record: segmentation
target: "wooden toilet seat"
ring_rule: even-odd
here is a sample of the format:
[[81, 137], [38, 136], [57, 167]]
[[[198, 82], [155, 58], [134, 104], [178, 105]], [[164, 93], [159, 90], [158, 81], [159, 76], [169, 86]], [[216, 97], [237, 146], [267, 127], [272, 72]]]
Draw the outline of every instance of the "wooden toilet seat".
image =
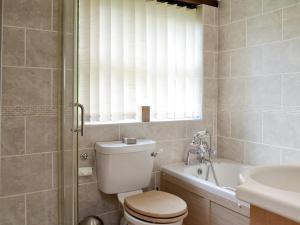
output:
[[172, 194], [160, 191], [150, 191], [147, 192], [131, 196], [125, 198], [124, 207], [127, 213], [137, 218], [148, 222], [165, 224], [169, 223], [173, 223], [183, 219], [188, 215], [187, 206], [185, 201], [178, 197]]

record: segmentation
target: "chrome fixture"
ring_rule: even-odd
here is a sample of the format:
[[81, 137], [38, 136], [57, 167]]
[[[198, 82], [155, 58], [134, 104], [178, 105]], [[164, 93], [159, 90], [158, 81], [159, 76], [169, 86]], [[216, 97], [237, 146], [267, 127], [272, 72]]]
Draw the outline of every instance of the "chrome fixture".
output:
[[205, 176], [205, 180], [208, 180], [209, 176], [210, 168], [212, 171], [213, 177], [215, 181], [216, 185], [219, 185], [214, 168], [212, 160], [212, 156], [216, 153], [215, 152], [211, 147], [211, 136], [208, 131], [200, 131], [195, 134], [191, 143], [192, 148], [187, 151], [187, 154], [185, 163], [186, 165], [190, 165], [190, 160], [191, 154], [196, 154], [200, 164], [204, 164], [208, 167], [207, 168]]
[[128, 145], [132, 144], [136, 144], [137, 142], [137, 138], [133, 137], [130, 138], [126, 137], [122, 137], [122, 142]]
[[88, 158], [88, 154], [86, 153], [81, 153], [80, 155], [80, 159], [83, 160], [87, 160]]
[[197, 154], [199, 159], [200, 163], [204, 163], [206, 161], [210, 161], [213, 153], [213, 151], [211, 148], [211, 137], [208, 131], [199, 131], [201, 132], [197, 132], [193, 137], [191, 144], [192, 148], [188, 150], [186, 160], [185, 162], [187, 166], [188, 165], [190, 164], [190, 158], [191, 154]]
[[103, 221], [98, 217], [96, 216], [89, 216], [87, 217], [80, 222], [79, 225], [104, 225]]
[[74, 106], [80, 108], [81, 112], [81, 126], [80, 128], [78, 127], [74, 129], [74, 132], [81, 133], [81, 136], [85, 135], [84, 134], [84, 114], [85, 112], [84, 107], [83, 105], [79, 103], [75, 103]]

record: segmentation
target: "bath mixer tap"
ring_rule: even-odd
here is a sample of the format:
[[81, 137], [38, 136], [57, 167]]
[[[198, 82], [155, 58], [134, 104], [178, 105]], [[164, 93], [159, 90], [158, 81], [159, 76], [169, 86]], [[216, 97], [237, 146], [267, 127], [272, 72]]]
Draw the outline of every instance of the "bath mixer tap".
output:
[[[211, 161], [212, 150], [210, 146], [211, 146], [211, 137], [208, 131], [200, 131], [193, 136], [193, 141], [192, 139], [191, 146], [194, 148], [189, 149], [187, 152], [186, 160], [185, 161], [186, 165], [189, 165], [190, 163], [190, 158], [192, 154], [196, 154], [198, 159], [199, 159], [200, 163], [204, 163], [207, 161]], [[207, 139], [209, 138], [209, 144], [207, 140]], [[205, 157], [208, 156], [208, 158]]]
[[[200, 131], [194, 135], [191, 145], [194, 148], [192, 148], [187, 151], [187, 155], [185, 163], [186, 165], [190, 165], [190, 158], [191, 154], [197, 154], [200, 164], [205, 164], [207, 167], [205, 178], [205, 180], [209, 180], [209, 174], [210, 170], [212, 171], [213, 179], [214, 179], [217, 186], [219, 186], [219, 184], [215, 171], [213, 163], [211, 158], [214, 153], [214, 152], [211, 147], [211, 137], [208, 131]], [[209, 144], [207, 140], [207, 139], [209, 139]]]

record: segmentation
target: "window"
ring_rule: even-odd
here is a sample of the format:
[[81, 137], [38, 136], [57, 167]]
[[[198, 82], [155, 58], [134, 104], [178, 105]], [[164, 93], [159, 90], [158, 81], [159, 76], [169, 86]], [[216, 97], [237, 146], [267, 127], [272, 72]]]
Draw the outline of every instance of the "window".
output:
[[195, 118], [201, 118], [202, 112], [202, 32], [201, 9], [191, 9], [154, 1], [136, 0], [81, 0], [79, 22], [79, 99], [86, 107], [87, 120], [93, 122], [103, 122], [127, 120], [137, 120], [141, 106], [148, 104], [151, 108], [151, 120], [159, 120]]

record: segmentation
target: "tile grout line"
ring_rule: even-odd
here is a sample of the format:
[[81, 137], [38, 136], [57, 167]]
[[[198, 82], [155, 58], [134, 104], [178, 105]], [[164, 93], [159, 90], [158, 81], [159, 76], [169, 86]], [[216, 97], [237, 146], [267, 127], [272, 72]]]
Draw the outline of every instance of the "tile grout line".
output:
[[279, 145], [275, 145], [271, 144], [263, 143], [258, 142], [244, 139], [240, 139], [232, 137], [224, 136], [220, 135], [218, 136], [224, 139], [230, 139], [236, 141], [249, 143], [253, 144], [262, 145], [275, 148], [280, 149], [282, 148], [293, 151], [300, 152], [300, 148], [294, 148], [286, 146]]
[[27, 225], [27, 193], [25, 193], [24, 196], [24, 205], [25, 203], [24, 212], [25, 225]]
[[35, 31], [46, 32], [59, 33], [59, 31], [51, 30], [51, 28], [49, 29], [43, 29], [30, 27], [22, 26], [5, 25], [4, 25], [2, 26], [5, 28], [9, 28], [22, 29], [26, 29], [30, 31]]
[[15, 158], [19, 157], [32, 156], [48, 155], [52, 154], [53, 153], [58, 151], [52, 151], [50, 152], [45, 152], [33, 153], [29, 153], [18, 155], [10, 155], [0, 156], [1, 159]]
[[24, 151], [25, 155], [24, 153], [25, 156], [27, 152], [27, 116], [24, 116]]
[[51, 76], [50, 80], [51, 78], [50, 85], [50, 105], [54, 106], [54, 71], [55, 70], [51, 69]]
[[264, 48], [263, 47], [272, 45], [285, 43], [291, 41], [299, 41], [300, 39], [300, 35], [298, 36], [297, 36], [290, 38], [282, 40], [281, 39], [279, 40], [272, 41], [264, 43], [252, 45], [248, 45], [246, 48], [245, 46], [241, 47], [225, 49], [220, 49], [219, 53], [233, 52], [234, 51], [242, 50], [250, 48], [260, 47]]
[[[264, 13], [263, 6], [263, 2], [262, 5], [262, 10], [261, 12], [257, 14], [252, 16], [249, 16], [246, 18], [251, 19], [252, 19], [262, 16], [274, 13], [275, 12], [277, 12], [283, 9], [283, 10], [297, 6], [300, 6], [300, 5], [299, 1], [298, 3], [293, 4], [283, 7], [277, 8], [272, 10], [266, 11]], [[223, 24], [219, 25], [219, 27], [227, 26], [231, 24], [231, 23], [240, 22], [245, 19], [240, 19], [232, 21], [231, 20], [230, 18], [230, 22]]]
[[0, 196], [0, 199], [12, 198], [19, 197], [27, 195], [37, 194], [47, 192], [53, 191], [57, 191], [59, 189], [57, 188], [52, 188], [48, 189], [44, 189], [33, 191], [26, 192], [22, 193], [10, 194], [2, 196]]
[[54, 153], [52, 153], [51, 156], [51, 187], [54, 188]]
[[53, 13], [54, 7], [54, 0], [51, 0], [51, 23], [50, 28], [51, 26], [51, 31], [53, 31], [53, 26], [55, 25], [53, 25], [54, 11]]
[[39, 67], [25, 66], [27, 65], [23, 66], [18, 66], [6, 65], [1, 66], [4, 68], [9, 68], [24, 69], [34, 69], [53, 70], [51, 69], [56, 70], [60, 69], [58, 68], [60, 67]]
[[24, 28], [24, 68], [26, 66], [27, 58], [27, 30], [28, 29]]

